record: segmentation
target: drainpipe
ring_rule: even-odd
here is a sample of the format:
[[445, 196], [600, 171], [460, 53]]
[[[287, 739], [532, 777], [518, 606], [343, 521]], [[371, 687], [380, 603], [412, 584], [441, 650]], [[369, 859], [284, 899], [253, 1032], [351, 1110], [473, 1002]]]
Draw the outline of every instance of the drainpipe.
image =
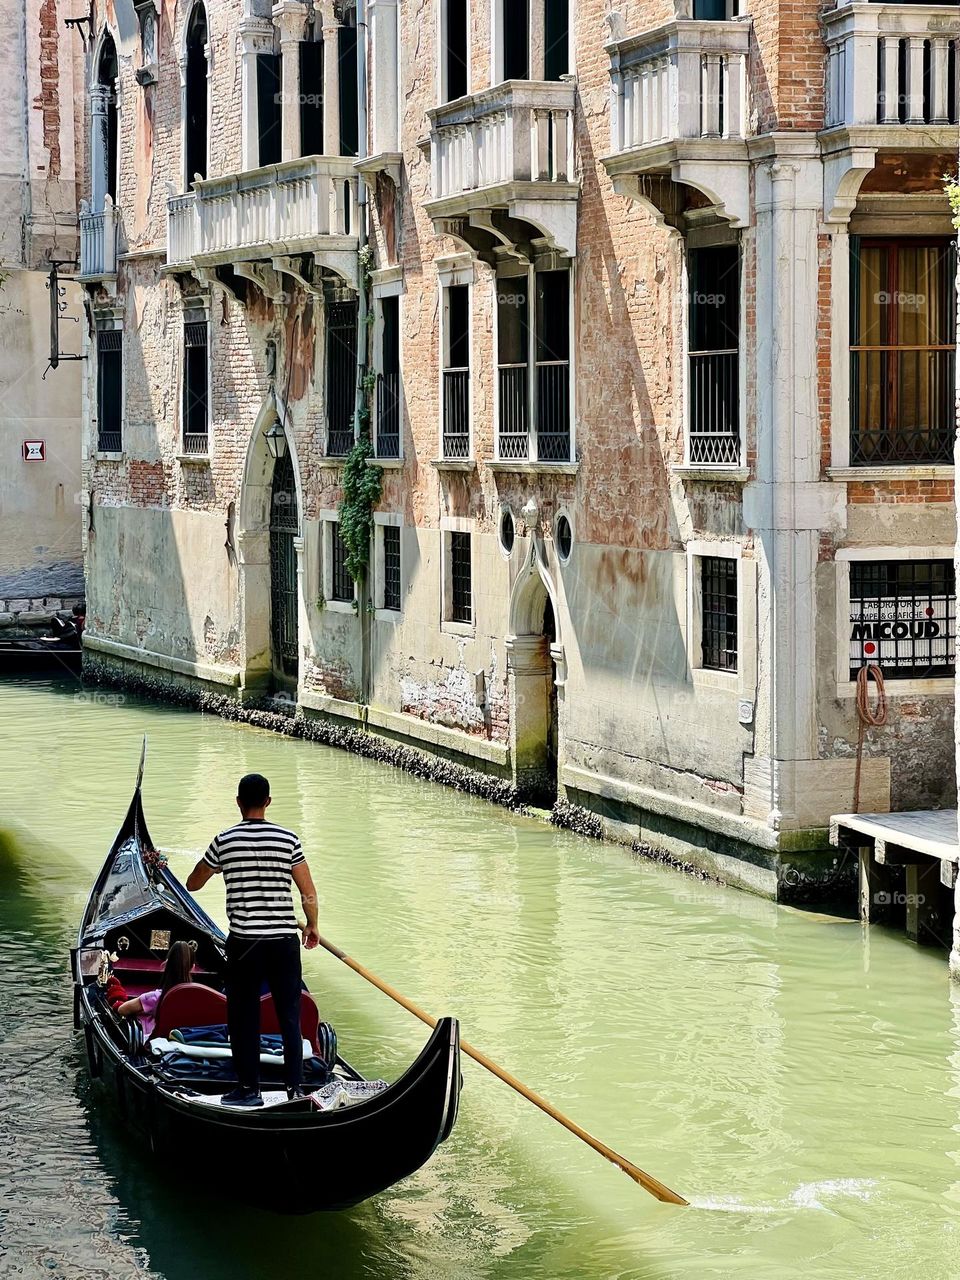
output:
[[[357, 34], [358, 150], [362, 156], [368, 152], [367, 68], [367, 37], [366, 0], [357, 0], [356, 14]], [[361, 699], [364, 706], [369, 703], [371, 684], [371, 654], [370, 567], [363, 576], [359, 592], [360, 639], [361, 647]], [[365, 392], [361, 381], [368, 365], [369, 331], [367, 320], [368, 305], [367, 292], [363, 282], [363, 265], [358, 261], [359, 296], [357, 357], [358, 369], [356, 396], [357, 426], [359, 432], [360, 410], [364, 403]], [[368, 193], [365, 180], [361, 174], [358, 183], [357, 207], [358, 233], [358, 256], [366, 256], [361, 253], [368, 245]]]

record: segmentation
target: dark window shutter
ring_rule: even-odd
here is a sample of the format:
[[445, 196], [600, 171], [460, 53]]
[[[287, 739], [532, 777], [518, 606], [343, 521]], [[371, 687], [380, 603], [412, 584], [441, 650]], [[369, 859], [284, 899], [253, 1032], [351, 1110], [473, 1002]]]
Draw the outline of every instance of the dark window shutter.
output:
[[281, 67], [279, 54], [257, 54], [258, 131], [259, 135], [259, 162], [261, 166], [279, 163], [282, 155], [281, 136], [282, 107], [281, 102]]
[[318, 41], [306, 41], [299, 45], [301, 155], [323, 155], [323, 43]]

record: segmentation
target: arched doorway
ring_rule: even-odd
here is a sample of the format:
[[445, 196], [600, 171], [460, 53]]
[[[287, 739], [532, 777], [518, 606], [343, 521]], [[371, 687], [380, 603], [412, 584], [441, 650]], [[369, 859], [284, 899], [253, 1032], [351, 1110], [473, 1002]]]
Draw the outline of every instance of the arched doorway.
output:
[[559, 642], [554, 594], [535, 548], [532, 544], [526, 562], [514, 584], [510, 606], [511, 634], [506, 640], [511, 724], [511, 753], [514, 782], [526, 802], [551, 808], [557, 797], [560, 749], [559, 692], [562, 686], [562, 652]]
[[191, 13], [187, 29], [186, 46], [184, 125], [185, 181], [187, 188], [197, 174], [204, 179], [207, 175], [208, 133], [208, 76], [207, 53], [208, 33], [206, 12], [203, 3], [197, 3]]
[[271, 486], [270, 523], [270, 603], [272, 663], [275, 681], [282, 686], [296, 685], [298, 674], [298, 618], [299, 602], [296, 540], [299, 534], [299, 513], [293, 461], [288, 450], [275, 463]]

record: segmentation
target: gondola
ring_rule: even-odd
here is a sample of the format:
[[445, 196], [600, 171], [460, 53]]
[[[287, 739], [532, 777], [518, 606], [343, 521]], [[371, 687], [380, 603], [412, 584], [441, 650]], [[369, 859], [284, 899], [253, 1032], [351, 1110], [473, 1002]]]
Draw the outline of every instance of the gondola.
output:
[[82, 650], [80, 640], [49, 641], [37, 636], [0, 637], [0, 673], [20, 673], [34, 671], [49, 671], [65, 670], [75, 674], [81, 670]]
[[[327, 1085], [293, 1101], [263, 1078], [264, 1108], [237, 1110], [216, 1101], [232, 1084], [204, 1076], [209, 1064], [197, 1059], [196, 1069], [177, 1052], [157, 1055], [154, 1041], [175, 1022], [182, 1028], [225, 1022], [225, 937], [156, 853], [147, 829], [141, 800], [142, 756], [137, 784], [125, 818], [89, 896], [71, 960], [74, 988], [74, 1024], [83, 1033], [90, 1076], [112, 1097], [133, 1140], [142, 1143], [144, 1159], [188, 1171], [192, 1197], [202, 1195], [204, 1181], [247, 1203], [286, 1214], [350, 1208], [406, 1178], [425, 1164], [450, 1133], [456, 1119], [461, 1085], [458, 1022], [442, 1018], [415, 1063], [393, 1084], [368, 1083], [337, 1053], [332, 1028], [318, 1021], [317, 1006], [304, 986], [301, 1013], [302, 1031], [312, 1050], [311, 1065]], [[131, 995], [157, 986], [169, 943], [183, 938], [195, 948], [194, 982], [171, 988], [157, 1006], [154, 1040], [144, 1043], [139, 1020], [118, 1017], [106, 999], [105, 982], [111, 970]], [[262, 998], [261, 1031], [277, 1030], [270, 996]], [[361, 1099], [323, 1111], [332, 1091], [343, 1104], [351, 1094]], [[233, 1070], [220, 1056], [217, 1070]]]

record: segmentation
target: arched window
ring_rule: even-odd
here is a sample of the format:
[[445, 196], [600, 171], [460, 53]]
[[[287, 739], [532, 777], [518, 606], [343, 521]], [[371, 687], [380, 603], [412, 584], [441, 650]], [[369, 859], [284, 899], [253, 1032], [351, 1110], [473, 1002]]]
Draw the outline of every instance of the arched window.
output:
[[115, 203], [117, 197], [118, 127], [117, 96], [118, 61], [115, 43], [109, 33], [105, 33], [101, 44], [96, 67], [96, 81], [92, 99], [92, 123], [91, 174], [94, 212], [102, 212], [106, 195]]
[[187, 186], [197, 174], [202, 178], [207, 177], [208, 131], [208, 110], [207, 55], [208, 33], [206, 12], [203, 3], [194, 6], [189, 19], [186, 37], [184, 124], [185, 176]]

